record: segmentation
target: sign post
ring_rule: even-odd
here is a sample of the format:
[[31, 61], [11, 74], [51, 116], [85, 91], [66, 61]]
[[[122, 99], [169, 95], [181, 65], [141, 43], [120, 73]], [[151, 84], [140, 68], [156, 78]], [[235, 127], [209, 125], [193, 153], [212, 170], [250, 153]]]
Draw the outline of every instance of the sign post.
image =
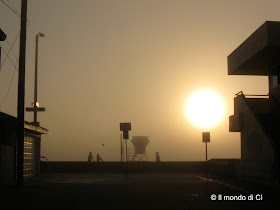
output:
[[33, 107], [28, 107], [27, 106], [26, 111], [34, 112], [34, 120], [33, 124], [37, 126], [40, 126], [40, 124], [41, 123], [37, 122], [37, 112], [40, 111], [44, 112], [46, 109], [43, 107], [39, 107], [39, 103], [37, 102], [33, 104]]
[[[128, 140], [129, 139], [129, 135], [128, 131], [132, 130], [131, 129], [131, 123], [120, 123], [120, 131], [123, 131], [123, 138], [124, 140]], [[126, 143], [126, 161], [128, 161], [127, 150], [127, 141], [125, 141]]]
[[205, 142], [206, 148], [206, 163], [208, 161], [207, 152], [207, 142], [210, 142], [210, 132], [202, 132], [202, 141]]

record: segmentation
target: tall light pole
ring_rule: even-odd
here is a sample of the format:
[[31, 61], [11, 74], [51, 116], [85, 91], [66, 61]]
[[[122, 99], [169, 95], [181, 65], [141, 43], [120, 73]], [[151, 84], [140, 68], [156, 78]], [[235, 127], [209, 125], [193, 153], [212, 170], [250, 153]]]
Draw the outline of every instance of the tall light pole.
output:
[[41, 32], [40, 32], [36, 35], [35, 42], [36, 46], [35, 53], [35, 76], [34, 93], [34, 98], [33, 107], [26, 108], [26, 111], [34, 111], [34, 120], [33, 124], [39, 126], [40, 126], [39, 122], [37, 120], [37, 112], [40, 111], [45, 111], [45, 108], [41, 107], [42, 108], [39, 108], [39, 104], [37, 99], [38, 87], [38, 49], [39, 37], [45, 37], [45, 35]]

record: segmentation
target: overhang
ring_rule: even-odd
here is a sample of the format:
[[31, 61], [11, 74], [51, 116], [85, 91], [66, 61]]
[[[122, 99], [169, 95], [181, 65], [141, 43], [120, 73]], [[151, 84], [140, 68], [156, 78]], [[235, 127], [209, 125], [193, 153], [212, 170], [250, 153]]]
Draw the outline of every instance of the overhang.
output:
[[[6, 126], [16, 128], [18, 124], [18, 119], [15, 117], [7, 114], [0, 111], [0, 123], [2, 123]], [[47, 134], [48, 132], [49, 131], [45, 128], [34, 125], [32, 123], [25, 121], [24, 127], [26, 131], [27, 130], [28, 130], [39, 135], [43, 134]]]
[[254, 75], [267, 76], [272, 74], [272, 69], [280, 67], [280, 61], [279, 57], [280, 53], [280, 22], [271, 21], [267, 21], [262, 25], [252, 34], [237, 48], [227, 57], [228, 63], [228, 75]]
[[31, 123], [25, 121], [24, 128], [31, 131], [42, 134], [47, 134], [48, 132], [49, 131], [45, 128], [36, 126]]

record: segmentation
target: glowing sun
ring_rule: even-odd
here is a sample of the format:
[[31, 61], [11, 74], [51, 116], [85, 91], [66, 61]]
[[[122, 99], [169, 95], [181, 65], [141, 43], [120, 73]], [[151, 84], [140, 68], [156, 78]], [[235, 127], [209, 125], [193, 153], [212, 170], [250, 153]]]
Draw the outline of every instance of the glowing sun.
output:
[[221, 119], [223, 115], [224, 110], [224, 106], [222, 101], [219, 96], [219, 95], [214, 92], [207, 90], [202, 90], [204, 91], [199, 91], [194, 93], [189, 99], [186, 104], [185, 109], [185, 113], [192, 123], [199, 127], [206, 128], [216, 125]]

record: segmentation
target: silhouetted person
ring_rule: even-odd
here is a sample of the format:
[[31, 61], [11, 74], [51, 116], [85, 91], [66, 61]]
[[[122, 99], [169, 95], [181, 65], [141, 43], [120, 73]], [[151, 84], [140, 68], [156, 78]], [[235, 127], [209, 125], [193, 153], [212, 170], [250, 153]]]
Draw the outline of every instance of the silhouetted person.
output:
[[103, 162], [103, 159], [99, 156], [101, 155], [97, 154], [97, 162]]
[[90, 152], [88, 156], [88, 162], [94, 162], [93, 155], [92, 157], [92, 152]]
[[160, 159], [159, 152], [156, 152], [156, 162], [160, 162]]

